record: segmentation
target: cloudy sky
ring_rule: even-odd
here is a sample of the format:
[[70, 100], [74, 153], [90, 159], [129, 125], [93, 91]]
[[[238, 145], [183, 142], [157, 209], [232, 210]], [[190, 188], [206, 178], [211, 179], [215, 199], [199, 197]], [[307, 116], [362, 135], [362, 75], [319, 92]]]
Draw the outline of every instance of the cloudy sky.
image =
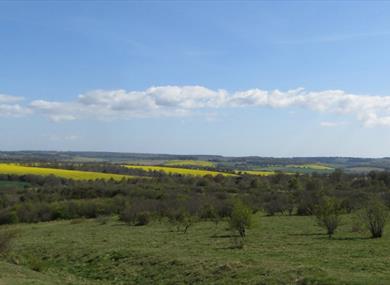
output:
[[0, 150], [79, 150], [160, 153], [282, 156], [390, 156], [390, 2], [275, 2], [74, 2], [0, 2]]

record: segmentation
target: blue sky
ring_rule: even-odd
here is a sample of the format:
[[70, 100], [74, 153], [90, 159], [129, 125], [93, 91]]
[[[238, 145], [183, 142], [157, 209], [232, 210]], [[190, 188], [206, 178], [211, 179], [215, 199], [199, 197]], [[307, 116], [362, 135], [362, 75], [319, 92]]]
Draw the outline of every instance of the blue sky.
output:
[[11, 2], [0, 2], [0, 150], [79, 150], [163, 153], [279, 156], [390, 156], [390, 52], [390, 2], [270, 2], [178, 2], [45, 2]]

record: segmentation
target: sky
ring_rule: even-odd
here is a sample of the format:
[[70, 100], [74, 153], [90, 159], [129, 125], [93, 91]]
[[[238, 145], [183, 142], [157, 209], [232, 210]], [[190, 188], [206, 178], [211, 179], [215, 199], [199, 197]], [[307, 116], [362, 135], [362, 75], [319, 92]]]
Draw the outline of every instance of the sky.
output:
[[233, 156], [251, 155], [284, 157], [301, 156], [331, 156], [384, 157], [390, 155], [390, 2], [338, 1], [258, 1], [154, 1], [79, 1], [60, 2], [38, 1], [0, 1], [0, 150], [24, 150], [101, 151], [184, 154], [213, 154]]

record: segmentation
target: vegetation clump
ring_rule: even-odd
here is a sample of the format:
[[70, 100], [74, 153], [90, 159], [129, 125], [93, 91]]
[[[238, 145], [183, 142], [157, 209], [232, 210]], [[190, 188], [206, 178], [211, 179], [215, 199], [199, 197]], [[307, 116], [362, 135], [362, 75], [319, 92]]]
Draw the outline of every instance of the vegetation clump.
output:
[[317, 207], [315, 211], [315, 215], [320, 226], [326, 229], [329, 240], [335, 232], [335, 231], [341, 222], [341, 217], [342, 209], [339, 201], [335, 198], [328, 197], [324, 196], [322, 200]]
[[241, 201], [237, 200], [238, 201], [235, 201], [229, 222], [230, 228], [234, 231], [238, 232], [238, 233], [241, 238], [245, 238], [246, 234], [246, 229], [250, 228], [252, 225], [252, 210]]
[[363, 210], [362, 216], [366, 224], [366, 225], [370, 232], [372, 238], [378, 238], [382, 237], [385, 225], [387, 220], [388, 214], [388, 210], [384, 203], [376, 197], [369, 199]]

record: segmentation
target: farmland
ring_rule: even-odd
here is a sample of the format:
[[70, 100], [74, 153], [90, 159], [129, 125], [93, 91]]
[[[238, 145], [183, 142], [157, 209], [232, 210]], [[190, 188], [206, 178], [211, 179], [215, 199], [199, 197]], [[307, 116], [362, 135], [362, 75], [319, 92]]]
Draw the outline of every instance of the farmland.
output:
[[190, 166], [207, 167], [211, 168], [215, 167], [215, 163], [209, 161], [195, 160], [170, 160], [166, 162], [165, 161], [164, 165], [169, 166]]
[[195, 169], [191, 169], [175, 167], [158, 166], [136, 165], [125, 165], [125, 167], [132, 169], [139, 169], [147, 171], [155, 171], [164, 172], [170, 174], [190, 175], [193, 176], [201, 176], [210, 175], [215, 176], [220, 174], [226, 176], [235, 176], [235, 174], [228, 173], [215, 171], [205, 170]]
[[57, 169], [38, 167], [30, 167], [14, 164], [0, 163], [0, 174], [28, 175], [39, 175], [43, 176], [52, 175], [64, 178], [80, 180], [90, 180], [103, 179], [107, 180], [109, 179], [120, 180], [124, 178], [131, 178], [131, 176], [104, 173], [84, 171]]

